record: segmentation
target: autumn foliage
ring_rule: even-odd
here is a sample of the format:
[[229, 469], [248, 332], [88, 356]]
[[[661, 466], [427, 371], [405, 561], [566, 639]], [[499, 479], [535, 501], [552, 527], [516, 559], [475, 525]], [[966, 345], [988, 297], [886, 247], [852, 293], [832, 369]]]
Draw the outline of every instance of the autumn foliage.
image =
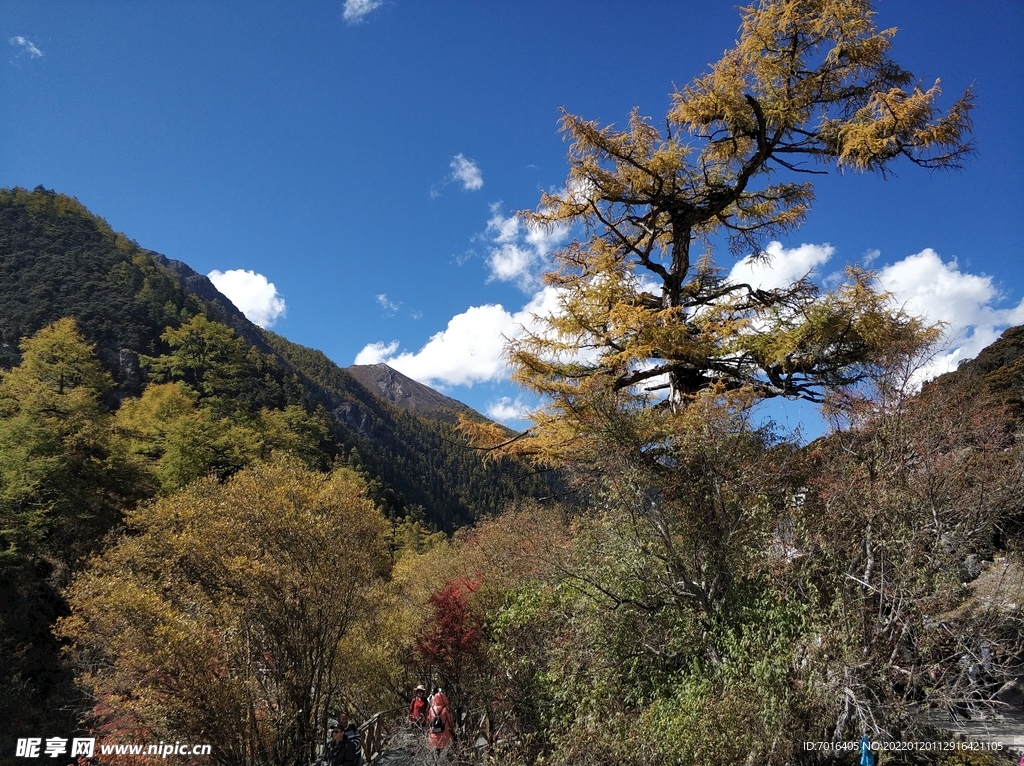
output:
[[389, 573], [385, 522], [366, 496], [363, 481], [344, 468], [328, 476], [307, 471], [293, 460], [246, 469], [224, 484], [210, 478], [130, 514], [127, 533], [93, 562], [68, 591], [73, 614], [60, 622], [59, 632], [72, 646], [73, 659], [84, 671], [81, 681], [104, 705], [92, 712], [106, 724], [139, 720], [164, 739], [190, 738], [216, 746], [221, 764], [310, 761], [327, 715], [343, 705], [374, 704], [360, 698], [368, 669], [361, 656], [361, 630], [373, 622], [377, 600], [371, 594]]
[[428, 600], [429, 616], [415, 639], [414, 646], [415, 652], [421, 662], [437, 673], [444, 687], [457, 699], [467, 670], [483, 659], [484, 643], [482, 617], [471, 601], [471, 595], [482, 585], [482, 579], [459, 578], [446, 582], [431, 594]]
[[[307, 400], [275, 363], [203, 313], [179, 312], [143, 362], [150, 384], [112, 409], [109, 378], [71, 320], [62, 320], [22, 343], [23, 361], [0, 378], [0, 564], [5, 577], [47, 571], [49, 588], [63, 587], [70, 611], [57, 624], [66, 660], [92, 701], [85, 720], [102, 737], [208, 741], [224, 766], [311, 763], [330, 714], [401, 709], [414, 682], [442, 686], [458, 715], [457, 758], [487, 757], [489, 763], [649, 766], [821, 763], [801, 742], [874, 740], [939, 741], [934, 712], [993, 702], [1024, 666], [1022, 555], [1024, 497], [1019, 330], [1007, 334], [1017, 344], [982, 377], [938, 380], [917, 392], [914, 371], [941, 333], [893, 304], [868, 271], [853, 269], [828, 290], [807, 278], [773, 288], [732, 280], [726, 255], [767, 262], [766, 239], [795, 231], [811, 209], [811, 174], [833, 169], [889, 174], [899, 161], [929, 168], [959, 168], [971, 153], [971, 91], [941, 108], [939, 86], [924, 87], [889, 57], [894, 30], [879, 29], [866, 0], [768, 0], [743, 10], [739, 40], [707, 72], [675, 91], [663, 127], [635, 112], [622, 129], [563, 114], [570, 170], [565, 186], [523, 217], [533, 226], [570, 227], [581, 236], [557, 252], [546, 279], [560, 308], [507, 348], [515, 379], [541, 397], [530, 428], [520, 435], [464, 417], [461, 428], [493, 457], [515, 452], [559, 473], [559, 500], [521, 504], [449, 536], [416, 514], [387, 521], [373, 499], [399, 495], [360, 474], [358, 449], [334, 461], [330, 416]], [[823, 404], [832, 431], [808, 446], [766, 422], [756, 406], [777, 397]], [[13, 698], [23, 680], [13, 672], [0, 683], [0, 703]], [[0, 648], [22, 651], [27, 642], [4, 638]]]

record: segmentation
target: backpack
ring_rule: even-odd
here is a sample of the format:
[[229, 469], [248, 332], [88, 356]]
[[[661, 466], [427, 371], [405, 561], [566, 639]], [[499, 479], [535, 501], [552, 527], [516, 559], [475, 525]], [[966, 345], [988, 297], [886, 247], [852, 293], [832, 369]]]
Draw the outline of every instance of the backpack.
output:
[[442, 711], [436, 714], [431, 721], [430, 727], [430, 731], [435, 734], [440, 734], [444, 732], [445, 726], [441, 713]]

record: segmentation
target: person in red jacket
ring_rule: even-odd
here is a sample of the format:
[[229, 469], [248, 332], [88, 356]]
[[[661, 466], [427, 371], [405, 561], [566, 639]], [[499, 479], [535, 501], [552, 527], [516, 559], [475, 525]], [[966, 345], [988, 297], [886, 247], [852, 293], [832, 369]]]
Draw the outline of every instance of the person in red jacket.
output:
[[413, 724], [422, 725], [426, 722], [426, 718], [428, 707], [426, 696], [426, 688], [422, 685], [417, 685], [414, 690], [414, 696], [410, 704], [409, 711], [409, 719]]
[[448, 746], [451, 740], [454, 720], [450, 711], [448, 699], [442, 691], [438, 691], [433, 696], [432, 702], [427, 715], [428, 745], [438, 753]]

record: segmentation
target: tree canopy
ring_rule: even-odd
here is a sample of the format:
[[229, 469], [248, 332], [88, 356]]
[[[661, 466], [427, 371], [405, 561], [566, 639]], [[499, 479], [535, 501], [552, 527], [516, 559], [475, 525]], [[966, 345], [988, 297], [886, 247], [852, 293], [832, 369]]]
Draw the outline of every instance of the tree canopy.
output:
[[213, 744], [220, 764], [309, 763], [324, 719], [341, 705], [359, 703], [353, 669], [362, 660], [346, 637], [369, 619], [377, 605], [372, 590], [390, 571], [385, 521], [367, 497], [365, 485], [354, 473], [343, 468], [328, 476], [309, 472], [293, 461], [248, 467], [223, 484], [209, 478], [129, 515], [128, 533], [89, 565], [68, 592], [73, 615], [60, 623], [59, 633], [73, 644], [81, 667], [89, 668], [82, 679], [98, 702], [92, 718], [106, 737], [150, 735], [176, 740], [186, 736]]
[[120, 516], [120, 509], [146, 494], [141, 474], [131, 466], [116, 443], [102, 396], [113, 384], [93, 354], [93, 348], [82, 339], [73, 320], [62, 319], [21, 342], [22, 363], [0, 378], [0, 542], [4, 548], [0, 558], [39, 553], [39, 544], [50, 535], [48, 549], [67, 565], [74, 560]]
[[[707, 72], [676, 92], [662, 131], [635, 111], [624, 130], [563, 113], [562, 128], [569, 142], [569, 175], [563, 191], [543, 194], [538, 210], [521, 214], [533, 226], [564, 227], [578, 237], [556, 253], [548, 280], [559, 308], [507, 347], [516, 379], [543, 397], [530, 429], [515, 437], [463, 420], [461, 426], [492, 453], [518, 452], [564, 468], [578, 494], [561, 551], [539, 548], [544, 578], [511, 578], [502, 603], [485, 609], [492, 673], [520, 691], [501, 695], [509, 727], [528, 733], [517, 743], [523, 760], [635, 764], [812, 762], [799, 742], [860, 737], [928, 739], [928, 708], [944, 710], [969, 694], [994, 696], [1021, 657], [1018, 586], [978, 575], [982, 558], [1010, 573], [998, 550], [1018, 530], [1020, 448], [1007, 413], [985, 392], [908, 397], [908, 372], [941, 332], [898, 308], [866, 269], [851, 268], [842, 282], [828, 291], [806, 277], [773, 289], [731, 277], [725, 253], [771, 266], [767, 240], [796, 230], [811, 208], [814, 175], [831, 171], [891, 173], [899, 161], [929, 169], [958, 168], [971, 155], [970, 90], [941, 111], [939, 85], [925, 88], [888, 56], [895, 31], [879, 29], [865, 0], [766, 0], [743, 10], [739, 41]], [[805, 449], [756, 421], [751, 405], [777, 396], [826, 404], [845, 429]], [[1012, 369], [987, 381], [1013, 394]], [[983, 681], [970, 678], [987, 655]]]
[[887, 175], [899, 159], [927, 168], [957, 168], [973, 152], [969, 136], [973, 94], [968, 90], [945, 111], [939, 110], [940, 85], [924, 89], [888, 55], [895, 29], [878, 30], [871, 4], [865, 0], [771, 0], [743, 9], [739, 40], [710, 70], [674, 93], [663, 131], [634, 110], [625, 129], [605, 126], [565, 112], [560, 123], [569, 144], [569, 174], [563, 192], [543, 194], [538, 210], [522, 214], [531, 226], [571, 226], [585, 235], [555, 253], [556, 268], [545, 278], [558, 289], [560, 310], [535, 334], [509, 344], [516, 379], [547, 397], [550, 404], [535, 418], [538, 429], [566, 443], [601, 422], [603, 408], [621, 409], [661, 402], [676, 411], [701, 390], [743, 390], [757, 399], [783, 396], [821, 402], [829, 390], [852, 386], [872, 375], [875, 366], [935, 339], [920, 321], [896, 309], [873, 287], [870, 273], [851, 269], [846, 283], [826, 294], [806, 278], [774, 290], [730, 280], [719, 250], [766, 261], [765, 241], [795, 229], [804, 220], [814, 196], [810, 179], [829, 168]]

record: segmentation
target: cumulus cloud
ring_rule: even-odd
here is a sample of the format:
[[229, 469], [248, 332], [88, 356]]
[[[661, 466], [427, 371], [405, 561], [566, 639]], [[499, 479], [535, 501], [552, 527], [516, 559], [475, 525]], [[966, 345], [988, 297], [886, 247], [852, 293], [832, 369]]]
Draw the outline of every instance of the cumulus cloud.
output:
[[286, 314], [286, 306], [283, 297], [278, 293], [274, 284], [269, 282], [265, 276], [250, 270], [237, 269], [224, 272], [213, 270], [207, 275], [216, 288], [228, 298], [249, 320], [263, 328], [271, 327], [278, 318]]
[[514, 401], [509, 397], [505, 396], [496, 401], [488, 403], [485, 409], [485, 414], [492, 420], [505, 423], [519, 421], [524, 419], [528, 411], [527, 407], [518, 396]]
[[985, 347], [995, 341], [1007, 326], [1024, 323], [1024, 299], [1012, 307], [997, 307], [1005, 299], [990, 277], [962, 272], [956, 259], [944, 262], [934, 250], [927, 248], [878, 271], [878, 282], [881, 288], [893, 294], [896, 301], [909, 313], [920, 316], [932, 323], [941, 322], [946, 323], [946, 341], [950, 350], [920, 373], [923, 381], [953, 369], [961, 362], [972, 358]]
[[453, 317], [446, 328], [432, 336], [419, 352], [398, 352], [398, 342], [370, 344], [360, 351], [355, 360], [355, 364], [371, 364], [383, 362], [412, 378], [430, 385], [471, 385], [481, 382], [500, 379], [506, 376], [502, 336], [513, 329], [513, 318], [501, 305], [491, 304], [471, 307], [464, 312]]
[[[918, 373], [916, 380], [921, 382], [953, 369], [962, 361], [973, 358], [985, 347], [995, 341], [1006, 327], [1024, 322], [1024, 300], [1013, 306], [999, 308], [1004, 298], [990, 277], [961, 271], [955, 258], [945, 263], [933, 249], [927, 248], [880, 269], [877, 273], [877, 287], [892, 294], [895, 303], [911, 314], [924, 318], [929, 324], [944, 322], [947, 350]], [[803, 244], [796, 248], [786, 249], [778, 242], [773, 242], [765, 249], [769, 259], [744, 258], [730, 270], [730, 280], [766, 289], [782, 287], [806, 275], [816, 276], [821, 273], [821, 267], [834, 256], [834, 248], [828, 245]], [[864, 263], [879, 258], [878, 249], [865, 253]]]
[[453, 179], [461, 182], [465, 190], [473, 191], [478, 190], [483, 187], [483, 181], [482, 174], [477, 164], [460, 153], [453, 158], [450, 164]]
[[360, 23], [372, 12], [378, 8], [383, 4], [383, 0], [345, 0], [342, 17], [345, 21], [350, 24]]
[[488, 221], [485, 236], [492, 243], [488, 251], [489, 281], [512, 282], [526, 292], [534, 291], [540, 283], [538, 272], [550, 252], [566, 240], [569, 226], [561, 225], [549, 227], [538, 226], [534, 224], [523, 224], [517, 216], [503, 216], [496, 204], [491, 206], [491, 217]]
[[815, 274], [818, 268], [830, 259], [834, 253], [834, 248], [829, 245], [801, 244], [798, 248], [786, 249], [779, 241], [773, 241], [765, 249], [761, 257], [757, 258], [747, 256], [735, 264], [729, 274], [729, 282], [750, 284], [755, 289], [776, 289], [786, 287], [806, 276]]
[[[505, 216], [500, 211], [500, 202], [491, 205], [491, 214], [484, 236], [491, 244], [487, 258], [490, 271], [488, 281], [512, 282], [525, 292], [533, 292], [540, 284], [539, 273], [547, 263], [547, 256], [567, 240], [570, 229], [568, 224], [559, 222], [546, 226], [532, 222], [524, 223], [517, 215]], [[566, 199], [574, 203], [584, 202], [592, 192], [592, 184], [585, 180], [568, 185], [560, 191], [552, 192], [553, 197]]]
[[399, 341], [370, 343], [356, 355], [355, 364], [385, 363], [406, 375], [428, 385], [466, 385], [507, 379], [508, 375], [507, 365], [503, 355], [506, 339], [522, 337], [523, 332], [537, 331], [536, 316], [549, 315], [558, 309], [556, 288], [547, 287], [540, 291], [519, 311], [510, 312], [498, 303], [473, 306], [452, 318], [445, 329], [433, 335], [418, 352], [399, 351]]
[[379, 342], [368, 344], [358, 353], [354, 361], [355, 365], [370, 365], [384, 362], [398, 350], [400, 343], [396, 340], [389, 343]]
[[26, 54], [31, 58], [43, 57], [44, 53], [31, 41], [25, 37], [20, 35], [9, 38], [10, 44], [21, 48], [21, 53]]
[[537, 260], [537, 255], [531, 250], [515, 244], [508, 243], [495, 248], [490, 249], [488, 260], [491, 273], [488, 281], [514, 281], [523, 289], [527, 289], [536, 284], [537, 277], [533, 272], [533, 267]]

